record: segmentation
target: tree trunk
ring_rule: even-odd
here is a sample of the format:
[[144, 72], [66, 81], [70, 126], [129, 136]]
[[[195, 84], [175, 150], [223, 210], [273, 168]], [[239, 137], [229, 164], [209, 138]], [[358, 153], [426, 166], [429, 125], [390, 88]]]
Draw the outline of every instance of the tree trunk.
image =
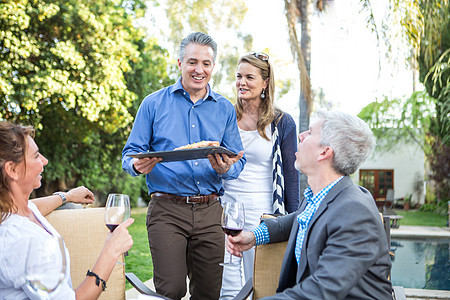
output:
[[[311, 0], [307, 0], [305, 1], [298, 1], [298, 7], [300, 11], [300, 15], [299, 22], [301, 26], [301, 33], [300, 46], [303, 56], [305, 60], [305, 65], [307, 70], [308, 76], [310, 76], [311, 54], [311, 23], [312, 5]], [[301, 88], [300, 95], [299, 105], [300, 111], [299, 128], [299, 132], [307, 131], [309, 127], [309, 117], [312, 107], [309, 107]]]
[[[301, 32], [300, 47], [304, 58], [306, 67], [308, 73], [308, 77], [310, 77], [311, 53], [311, 17], [313, 9], [311, 0], [297, 0], [297, 6], [300, 12], [299, 22], [301, 27]], [[299, 132], [305, 131], [309, 129], [310, 113], [313, 107], [309, 107], [302, 89], [300, 89], [299, 108], [300, 108], [299, 125]], [[300, 180], [300, 188], [301, 198], [303, 198], [303, 192], [308, 185], [306, 176], [301, 173]]]

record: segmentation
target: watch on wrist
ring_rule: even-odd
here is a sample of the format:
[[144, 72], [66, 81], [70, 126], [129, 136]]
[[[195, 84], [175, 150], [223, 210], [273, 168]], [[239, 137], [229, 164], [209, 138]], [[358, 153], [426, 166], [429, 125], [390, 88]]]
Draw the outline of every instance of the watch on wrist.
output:
[[56, 192], [52, 194], [55, 195], [59, 195], [61, 197], [62, 201], [62, 202], [61, 206], [66, 204], [67, 199], [66, 198], [64, 193], [62, 192]]

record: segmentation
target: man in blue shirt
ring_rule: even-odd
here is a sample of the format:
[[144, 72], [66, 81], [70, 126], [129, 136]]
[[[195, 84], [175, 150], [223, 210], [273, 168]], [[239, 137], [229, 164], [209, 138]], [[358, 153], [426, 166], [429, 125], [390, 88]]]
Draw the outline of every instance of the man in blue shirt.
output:
[[367, 190], [354, 184], [350, 177], [368, 156], [374, 144], [373, 134], [368, 126], [360, 118], [339, 112], [322, 112], [309, 130], [300, 134], [295, 164], [297, 169], [307, 176], [310, 187], [305, 190], [305, 199], [297, 212], [277, 218], [267, 219], [251, 232], [243, 232], [235, 237], [228, 236], [226, 245], [229, 252], [240, 257], [242, 252], [256, 245], [284, 241], [288, 241], [281, 269], [277, 294], [266, 298], [269, 299], [392, 299], [392, 288], [388, 276], [391, 266], [387, 241], [381, 219], [372, 196]]
[[[146, 97], [141, 104], [131, 132], [122, 154], [122, 168], [133, 176], [145, 173], [148, 190], [151, 195], [147, 216], [147, 229], [154, 270], [154, 282], [157, 292], [172, 299], [181, 299], [186, 293], [186, 275], [190, 280], [190, 293], [193, 299], [219, 299], [222, 276], [222, 268], [218, 264], [223, 261], [224, 247], [224, 236], [220, 223], [222, 209], [218, 197], [223, 194], [222, 179], [236, 179], [247, 162], [243, 156], [243, 148], [238, 129], [234, 107], [227, 99], [213, 91], [208, 83], [214, 67], [217, 53], [217, 45], [209, 35], [199, 32], [188, 35], [181, 43], [178, 62], [181, 78], [173, 85], [162, 89]], [[164, 151], [201, 141], [219, 141], [220, 145], [238, 154], [234, 157], [229, 157], [225, 154], [208, 155], [208, 159], [201, 159], [173, 162], [161, 162], [161, 158], [149, 158], [133, 159], [126, 154], [153, 151]]]

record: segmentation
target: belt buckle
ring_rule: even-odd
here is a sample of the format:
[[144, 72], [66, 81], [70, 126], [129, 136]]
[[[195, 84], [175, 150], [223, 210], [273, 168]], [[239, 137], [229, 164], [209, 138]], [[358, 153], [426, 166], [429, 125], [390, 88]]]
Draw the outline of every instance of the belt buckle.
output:
[[186, 203], [189, 204], [194, 204], [198, 202], [191, 202], [190, 199], [192, 197], [188, 196], [186, 198]]

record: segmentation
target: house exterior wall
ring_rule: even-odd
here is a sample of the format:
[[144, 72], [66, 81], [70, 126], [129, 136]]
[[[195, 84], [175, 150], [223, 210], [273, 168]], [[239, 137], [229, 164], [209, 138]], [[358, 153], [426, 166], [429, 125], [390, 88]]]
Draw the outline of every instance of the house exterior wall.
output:
[[[359, 169], [394, 169], [394, 198], [402, 198], [409, 194], [413, 194], [413, 185], [416, 174], [420, 174], [424, 179], [425, 169], [424, 171], [425, 162], [424, 153], [419, 147], [414, 144], [406, 144], [395, 147], [393, 150], [385, 151], [374, 151], [372, 154], [351, 177], [354, 183], [359, 184]], [[421, 195], [413, 195], [411, 199], [412, 204], [424, 204], [424, 191]]]

